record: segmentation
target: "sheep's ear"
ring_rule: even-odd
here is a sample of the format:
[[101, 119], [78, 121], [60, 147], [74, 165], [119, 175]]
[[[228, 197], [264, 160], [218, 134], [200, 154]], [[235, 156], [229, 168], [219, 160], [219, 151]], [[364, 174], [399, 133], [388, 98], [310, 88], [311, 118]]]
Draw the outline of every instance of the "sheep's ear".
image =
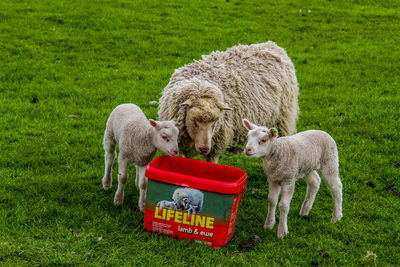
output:
[[157, 127], [158, 123], [155, 121], [151, 119], [149, 119], [149, 122], [151, 126], [156, 127]]
[[221, 111], [226, 110], [234, 110], [228, 106], [224, 103], [218, 101], [216, 104], [217, 106]]
[[185, 101], [178, 106], [183, 109], [189, 107], [193, 106], [192, 105], [192, 101], [189, 99]]
[[278, 130], [275, 128], [271, 128], [270, 131], [270, 136], [273, 137], [278, 137]]
[[248, 131], [249, 129], [249, 131], [254, 129], [254, 128], [257, 126], [246, 119], [243, 119], [242, 121], [245, 128], [247, 128]]

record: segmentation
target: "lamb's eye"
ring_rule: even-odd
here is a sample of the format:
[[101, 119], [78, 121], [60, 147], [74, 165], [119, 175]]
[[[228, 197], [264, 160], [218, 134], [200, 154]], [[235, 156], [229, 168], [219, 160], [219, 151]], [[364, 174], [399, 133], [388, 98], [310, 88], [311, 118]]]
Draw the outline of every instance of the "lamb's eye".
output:
[[162, 138], [164, 140], [167, 142], [169, 142], [169, 138], [165, 135], [163, 135]]
[[264, 138], [265, 139], [261, 139], [259, 142], [260, 145], [266, 143], [267, 140]]

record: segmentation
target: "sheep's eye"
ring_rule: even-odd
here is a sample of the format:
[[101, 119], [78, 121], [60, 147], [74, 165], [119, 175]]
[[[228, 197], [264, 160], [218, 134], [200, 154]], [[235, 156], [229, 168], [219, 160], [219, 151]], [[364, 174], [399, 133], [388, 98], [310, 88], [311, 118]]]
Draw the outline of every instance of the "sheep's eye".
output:
[[259, 142], [260, 145], [266, 143], [267, 140], [265, 139], [261, 139]]
[[199, 127], [196, 121], [194, 121], [194, 125], [197, 129]]
[[162, 138], [164, 140], [167, 142], [169, 142], [169, 138], [165, 135], [163, 135]]

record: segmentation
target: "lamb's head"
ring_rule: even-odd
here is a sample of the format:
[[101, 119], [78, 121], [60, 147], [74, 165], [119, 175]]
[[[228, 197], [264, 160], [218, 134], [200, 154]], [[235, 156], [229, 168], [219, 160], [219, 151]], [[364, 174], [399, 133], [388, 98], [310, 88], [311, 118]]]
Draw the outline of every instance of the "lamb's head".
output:
[[185, 125], [187, 132], [190, 137], [194, 142], [196, 151], [200, 154], [205, 155], [209, 154], [211, 147], [211, 141], [213, 136], [215, 125], [222, 115], [222, 110], [232, 110], [228, 106], [220, 101], [207, 97], [201, 97], [203, 98], [196, 99], [190, 100], [192, 99], [187, 100], [181, 104], [181, 108], [187, 108]]
[[177, 142], [179, 131], [176, 126], [174, 121], [155, 121], [150, 119], [149, 121], [151, 126], [155, 129], [153, 137], [153, 141], [155, 146], [164, 152], [171, 156], [175, 156], [178, 155], [179, 151]]
[[263, 126], [258, 126], [252, 123], [246, 119], [243, 119], [243, 123], [244, 127], [248, 130], [248, 141], [244, 152], [247, 157], [262, 157], [269, 154], [271, 145], [271, 143], [274, 139], [278, 137], [277, 129], [273, 128], [269, 129]]

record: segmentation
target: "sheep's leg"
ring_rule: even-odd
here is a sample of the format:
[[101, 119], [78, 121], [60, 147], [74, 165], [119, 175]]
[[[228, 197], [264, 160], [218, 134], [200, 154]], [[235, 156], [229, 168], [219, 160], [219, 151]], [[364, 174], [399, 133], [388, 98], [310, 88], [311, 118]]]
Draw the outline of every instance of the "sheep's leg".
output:
[[332, 222], [334, 223], [338, 221], [343, 217], [342, 212], [342, 184], [338, 174], [338, 170], [333, 170], [335, 171], [322, 171], [322, 176], [327, 185], [331, 192], [334, 202], [334, 208], [331, 221]]
[[146, 198], [147, 184], [148, 182], [147, 177], [145, 177], [146, 166], [136, 166], [136, 170], [139, 180], [138, 185], [140, 194], [138, 203], [140, 211], [144, 212], [145, 210]]
[[139, 173], [137, 169], [137, 166], [136, 168], [136, 176], [135, 181], [136, 189], [139, 190], [139, 179], [140, 181]]
[[293, 196], [295, 186], [294, 182], [290, 184], [282, 185], [282, 192], [281, 199], [279, 203], [280, 215], [280, 217], [277, 236], [282, 239], [287, 235], [288, 231], [287, 220], [290, 207], [290, 203]]
[[269, 186], [268, 203], [268, 214], [264, 225], [264, 229], [271, 229], [274, 227], [275, 223], [275, 219], [276, 207], [281, 189], [281, 188], [278, 184], [271, 182], [269, 182]]
[[307, 216], [309, 213], [312, 207], [317, 193], [319, 189], [321, 180], [317, 172], [315, 171], [311, 171], [305, 178], [305, 180], [307, 184], [307, 190], [305, 198], [300, 211], [300, 216]]
[[112, 168], [114, 160], [116, 156], [115, 147], [116, 143], [115, 142], [106, 132], [103, 144], [104, 144], [105, 156], [105, 171], [104, 176], [102, 180], [102, 184], [105, 191], [109, 190], [112, 184]]
[[124, 188], [128, 178], [128, 167], [129, 163], [128, 159], [122, 156], [121, 157], [122, 153], [120, 153], [118, 159], [118, 165], [119, 169], [118, 178], [118, 188], [114, 198], [114, 205], [118, 205], [122, 204], [124, 197]]
[[[279, 128], [279, 135], [282, 136], [289, 136], [295, 133], [296, 133], [296, 123], [294, 119], [294, 122], [292, 118], [291, 117], [290, 122], [288, 118], [282, 118], [278, 121], [277, 126], [278, 130]], [[285, 115], [280, 115], [283, 116]], [[291, 114], [290, 116], [292, 116]]]
[[212, 154], [207, 156], [206, 159], [208, 162], [214, 163], [218, 163], [218, 162], [220, 155], [221, 154], [216, 154], [212, 153]]

